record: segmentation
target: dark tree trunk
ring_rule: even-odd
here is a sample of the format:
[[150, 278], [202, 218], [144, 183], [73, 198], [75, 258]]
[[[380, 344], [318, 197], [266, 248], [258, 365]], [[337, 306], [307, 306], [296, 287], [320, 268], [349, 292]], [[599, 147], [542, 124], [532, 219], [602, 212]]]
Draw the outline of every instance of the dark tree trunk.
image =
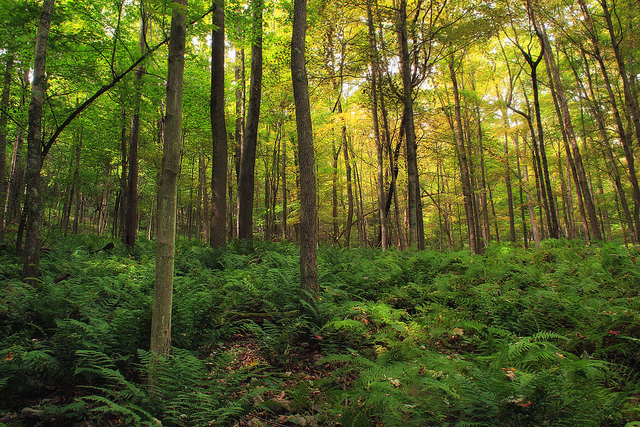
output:
[[317, 242], [317, 221], [315, 164], [312, 127], [305, 54], [307, 0], [294, 0], [293, 27], [291, 46], [291, 68], [296, 116], [300, 172], [300, 202], [301, 208], [300, 231], [300, 281], [301, 287], [307, 294], [307, 298], [314, 304], [318, 297]]
[[464, 199], [464, 203], [468, 233], [468, 241], [471, 253], [475, 254], [480, 252], [477, 246], [476, 229], [476, 222], [480, 219], [475, 217], [474, 199], [466, 148], [464, 143], [464, 139], [462, 123], [460, 99], [455, 68], [452, 59], [449, 63], [450, 76], [452, 81], [453, 92], [455, 113], [454, 126], [458, 158], [461, 175], [461, 183]]
[[11, 74], [13, 70], [13, 54], [8, 54], [5, 64], [2, 95], [0, 102], [0, 187], [0, 243], [4, 242], [5, 218], [5, 202], [7, 198], [7, 190], [8, 186], [6, 174], [6, 156], [7, 124], [8, 116], [7, 112], [9, 105], [11, 82]]
[[418, 216], [421, 212], [420, 205], [420, 194], [417, 161], [417, 148], [413, 108], [411, 73], [411, 59], [408, 45], [407, 24], [407, 0], [401, 0], [398, 11], [397, 22], [398, 28], [397, 30], [400, 47], [400, 64], [403, 86], [403, 91], [402, 96], [406, 146], [407, 164], [408, 204], [409, 230], [409, 245], [417, 245], [419, 249], [425, 249], [421, 244], [422, 239], [419, 237]]
[[[131, 121], [131, 128], [129, 140], [128, 167], [128, 172], [125, 221], [123, 237], [123, 242], [130, 247], [134, 247], [136, 242], [138, 227], [138, 178], [139, 172], [138, 155], [138, 151], [140, 127], [140, 113], [142, 94], [143, 78], [146, 72], [144, 65], [141, 62], [136, 69], [134, 83], [136, 90], [134, 102], [134, 109]], [[141, 55], [145, 55], [146, 46], [147, 20], [148, 16], [144, 8], [144, 3], [141, 3], [141, 18], [138, 45]]]
[[225, 32], [224, 0], [213, 0], [213, 24], [211, 53], [212, 51], [211, 66], [211, 91], [210, 114], [213, 144], [211, 207], [211, 215], [209, 241], [211, 247], [225, 247], [227, 234], [226, 228], [227, 214], [226, 210], [227, 202], [226, 198], [228, 161], [227, 156], [228, 147], [225, 117], [225, 80], [224, 76]]
[[255, 178], [254, 174], [255, 166], [258, 126], [259, 122], [262, 78], [262, 11], [263, 5], [262, 0], [254, 0], [252, 4], [254, 11], [254, 40], [252, 48], [250, 92], [245, 130], [242, 140], [237, 196], [238, 200], [238, 238], [250, 241], [253, 237], [253, 209], [255, 185]]
[[371, 7], [371, 1], [367, 0], [367, 15], [371, 69], [371, 87], [372, 115], [374, 135], [376, 143], [377, 163], [377, 181], [378, 215], [380, 223], [380, 243], [382, 250], [386, 250], [389, 245], [387, 221], [387, 215], [384, 185], [384, 146], [380, 131], [378, 115], [378, 90], [379, 64], [376, 38]]

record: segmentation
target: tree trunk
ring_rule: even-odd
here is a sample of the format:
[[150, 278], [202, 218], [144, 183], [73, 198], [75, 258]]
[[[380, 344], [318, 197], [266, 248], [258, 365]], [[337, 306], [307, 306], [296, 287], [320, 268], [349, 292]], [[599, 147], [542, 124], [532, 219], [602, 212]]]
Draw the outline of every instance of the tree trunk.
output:
[[11, 76], [13, 69], [14, 54], [9, 53], [5, 65], [2, 94], [0, 102], [0, 187], [0, 243], [4, 242], [5, 222], [5, 202], [7, 198], [7, 190], [8, 186], [6, 174], [6, 156], [7, 124], [8, 116], [7, 112], [9, 105], [11, 82]]
[[[629, 173], [629, 177], [632, 187], [632, 195], [634, 202], [633, 223], [627, 218], [628, 228], [634, 232], [633, 242], [640, 241], [640, 186], [638, 182], [632, 145], [626, 132], [618, 106], [618, 102], [610, 81], [608, 70], [601, 53], [595, 26], [584, 0], [578, 0], [593, 49], [593, 56], [597, 60], [603, 79], [602, 83], [607, 91], [609, 102], [616, 126], [618, 137], [623, 147]], [[605, 13], [610, 36], [618, 63], [622, 62], [621, 76], [623, 80], [623, 87], [626, 75], [620, 51], [616, 41], [615, 33], [612, 29], [613, 24], [608, 9], [608, 3], [604, 0], [600, 3]], [[626, 216], [630, 212], [626, 198], [616, 183], [620, 196], [620, 201]], [[624, 91], [627, 103], [634, 104], [634, 97], [628, 98], [628, 90], [625, 86]], [[617, 174], [617, 168], [614, 161], [612, 171]], [[588, 73], [590, 89], [592, 88], [590, 72]], [[613, 160], [612, 155], [609, 161], [611, 165]]]
[[300, 179], [300, 207], [301, 211], [300, 226], [300, 280], [301, 288], [307, 293], [306, 297], [313, 305], [318, 297], [317, 242], [317, 220], [315, 164], [312, 127], [307, 75], [305, 63], [305, 49], [307, 4], [307, 0], [294, 0], [293, 29], [291, 44], [291, 69], [296, 116], [298, 143]]
[[461, 181], [468, 233], [468, 241], [471, 253], [475, 254], [480, 252], [477, 246], [476, 231], [476, 223], [479, 219], [475, 217], [473, 190], [471, 184], [470, 174], [467, 156], [467, 151], [464, 143], [464, 139], [462, 123], [460, 99], [456, 74], [452, 58], [449, 63], [449, 68], [453, 91], [455, 115], [455, 119], [454, 129], [459, 163], [461, 175]]
[[[174, 0], [177, 6], [173, 8], [168, 56], [167, 98], [163, 151], [162, 171], [157, 196], [158, 217], [156, 237], [156, 267], [151, 329], [151, 338], [150, 349], [152, 354], [165, 355], [170, 351], [171, 341], [171, 318], [176, 228], [177, 187], [180, 165], [180, 156], [182, 112], [182, 96], [186, 31], [185, 18], [187, 0]], [[154, 373], [153, 368], [150, 372], [150, 382], [152, 390], [156, 394]]]
[[33, 80], [29, 112], [27, 162], [25, 179], [27, 188], [26, 192], [25, 209], [26, 213], [24, 262], [22, 276], [24, 281], [35, 286], [36, 280], [40, 275], [40, 246], [42, 210], [42, 200], [40, 178], [43, 159], [42, 120], [42, 111], [46, 84], [45, 79], [47, 43], [53, 10], [55, 0], [44, 0], [41, 13], [36, 39], [33, 73]]
[[227, 235], [226, 228], [227, 213], [226, 209], [227, 201], [226, 197], [228, 160], [227, 155], [228, 147], [225, 117], [225, 80], [224, 76], [225, 34], [224, 0], [213, 0], [213, 23], [211, 51], [211, 91], [210, 114], [213, 144], [212, 167], [211, 215], [209, 241], [211, 247], [225, 247]]
[[407, 24], [407, 0], [401, 0], [397, 14], [397, 26], [398, 40], [400, 47], [400, 64], [403, 86], [402, 100], [404, 109], [403, 112], [405, 131], [407, 163], [408, 198], [409, 236], [409, 245], [418, 245], [418, 249], [425, 249], [420, 244], [420, 239], [418, 227], [418, 215], [420, 210], [420, 194], [417, 161], [417, 148], [413, 110], [411, 64], [411, 59], [408, 45]]
[[[236, 59], [235, 74], [235, 129], [234, 168], [236, 187], [239, 185], [240, 162], [241, 156], [241, 150], [245, 121], [245, 74], [244, 49], [240, 49], [240, 53]], [[238, 236], [237, 229], [237, 220], [234, 221], [237, 209], [228, 209], [230, 219], [229, 220], [230, 226], [229, 235], [232, 240]], [[229, 180], [230, 193], [230, 206], [233, 202], [231, 195], [231, 180]]]
[[83, 140], [82, 130], [81, 130], [75, 152], [75, 168], [72, 186], [73, 197], [71, 198], [70, 203], [75, 203], [74, 219], [73, 228], [73, 234], [78, 234], [79, 218], [80, 206], [82, 197], [79, 188], [79, 173], [81, 152]]
[[[138, 177], [139, 173], [138, 154], [138, 148], [140, 128], [140, 111], [142, 95], [143, 78], [146, 72], [144, 65], [140, 63], [137, 68], [135, 73], [134, 84], [136, 91], [134, 101], [134, 109], [131, 121], [131, 128], [129, 142], [128, 165], [128, 187], [126, 199], [126, 209], [123, 242], [130, 247], [134, 247], [136, 242], [138, 227]], [[146, 44], [147, 22], [148, 15], [144, 7], [144, 2], [140, 3], [141, 13], [138, 45], [141, 55], [145, 55], [146, 49]]]
[[345, 165], [345, 169], [347, 184], [347, 218], [344, 231], [345, 241], [345, 247], [349, 249], [350, 243], [351, 231], [354, 213], [354, 203], [352, 175], [352, 169], [350, 155], [350, 148], [348, 142], [349, 142], [347, 137], [346, 128], [343, 127], [342, 132], [342, 148]]
[[257, 139], [260, 110], [262, 75], [262, 12], [263, 4], [262, 0], [254, 0], [252, 4], [254, 11], [254, 19], [253, 24], [255, 39], [252, 48], [250, 94], [245, 131], [242, 140], [237, 196], [238, 210], [237, 218], [238, 224], [238, 238], [246, 240], [251, 240], [253, 236], [253, 210], [255, 179], [254, 173], [255, 167]]
[[377, 179], [378, 213], [380, 224], [380, 244], [383, 251], [387, 249], [389, 245], [387, 221], [387, 215], [384, 185], [384, 145], [380, 133], [380, 129], [378, 115], [378, 99], [377, 94], [378, 88], [379, 64], [376, 38], [371, 7], [371, 0], [367, 0], [367, 15], [371, 69], [371, 83], [372, 115], [374, 135], [376, 143], [377, 163]]
[[530, 15], [541, 46], [544, 52], [547, 68], [551, 76], [562, 118], [563, 129], [566, 134], [571, 150], [576, 169], [578, 181], [576, 184], [580, 187], [584, 205], [589, 221], [589, 228], [595, 240], [602, 240], [602, 236], [595, 206], [584, 168], [580, 151], [577, 143], [566, 96], [560, 76], [548, 38], [544, 30], [540, 28], [537, 22], [535, 13], [532, 8]]

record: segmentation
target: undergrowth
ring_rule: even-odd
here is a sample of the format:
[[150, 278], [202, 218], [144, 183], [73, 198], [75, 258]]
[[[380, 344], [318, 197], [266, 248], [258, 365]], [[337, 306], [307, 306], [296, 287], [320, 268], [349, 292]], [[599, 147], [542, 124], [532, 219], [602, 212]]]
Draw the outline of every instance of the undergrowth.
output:
[[252, 247], [237, 241], [220, 250], [189, 242], [179, 242], [176, 254], [171, 356], [153, 364], [160, 394], [148, 388], [150, 315], [154, 280], [154, 242], [142, 241], [133, 251], [117, 243], [113, 249], [100, 250], [108, 241], [96, 237], [76, 236], [49, 241], [42, 260], [42, 277], [34, 287], [19, 280], [20, 262], [8, 249], [0, 249], [0, 426], [138, 425], [193, 426], [206, 425], [479, 426], [630, 426], [639, 418], [640, 326], [638, 249], [614, 244], [589, 245], [576, 241], [547, 241], [538, 249], [529, 251], [510, 245], [491, 245], [484, 256], [471, 256], [468, 252], [402, 251], [323, 247], [319, 249], [320, 299], [311, 307], [299, 290], [298, 250], [294, 245], [254, 242]]

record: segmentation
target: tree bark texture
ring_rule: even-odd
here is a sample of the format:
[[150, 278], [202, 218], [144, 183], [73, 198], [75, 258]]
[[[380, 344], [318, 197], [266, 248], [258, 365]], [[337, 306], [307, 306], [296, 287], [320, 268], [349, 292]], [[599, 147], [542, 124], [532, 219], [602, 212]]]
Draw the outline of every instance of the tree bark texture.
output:
[[[141, 62], [137, 68], [135, 74], [134, 83], [136, 91], [134, 101], [134, 109], [131, 121], [131, 128], [129, 137], [128, 170], [125, 223], [123, 238], [123, 242], [130, 247], [134, 247], [136, 242], [138, 227], [138, 178], [139, 172], [138, 151], [140, 128], [140, 113], [142, 94], [143, 78], [146, 72], [145, 66]], [[138, 45], [142, 56], [144, 56], [146, 51], [147, 15], [144, 8], [144, 3], [141, 3], [141, 18]]]
[[291, 68], [296, 116], [299, 158], [301, 219], [300, 220], [300, 274], [301, 288], [308, 293], [308, 297], [313, 304], [317, 300], [318, 294], [317, 249], [317, 217], [315, 163], [311, 115], [305, 58], [307, 0], [294, 0], [293, 29], [291, 47]]
[[238, 181], [238, 212], [237, 216], [238, 226], [238, 238], [246, 240], [251, 240], [253, 236], [253, 212], [255, 184], [255, 171], [256, 151], [262, 87], [262, 62], [262, 11], [263, 5], [262, 0], [254, 0], [253, 4], [254, 10], [254, 21], [255, 39], [252, 46], [250, 89], [245, 131], [243, 135], [240, 159], [240, 169]]
[[177, 188], [180, 165], [180, 149], [182, 133], [182, 96], [186, 32], [185, 17], [187, 0], [174, 0], [176, 5], [173, 9], [171, 28], [171, 38], [169, 45], [166, 113], [161, 177], [157, 195], [157, 202], [156, 265], [151, 331], [151, 352], [157, 354], [168, 354], [171, 344], [171, 317], [175, 247], [176, 224]]
[[225, 32], [224, 0], [213, 0], [213, 21], [214, 27], [212, 31], [211, 86], [211, 95], [210, 112], [213, 143], [211, 219], [210, 223], [209, 242], [211, 247], [225, 247], [227, 233], [226, 228], [226, 210], [227, 202], [226, 197], [228, 160], [227, 155], [228, 145], [224, 111], [225, 107], [225, 87], [224, 70], [225, 48], [224, 44]]
[[14, 58], [13, 54], [9, 53], [5, 65], [3, 84], [3, 88], [0, 103], [1, 112], [0, 113], [0, 244], [4, 239], [5, 217], [5, 202], [7, 198], [7, 191], [8, 185], [6, 173], [6, 156], [7, 124], [8, 116], [7, 111], [9, 104], [11, 81], [11, 74], [13, 70], [13, 66]]
[[28, 283], [35, 284], [35, 278], [40, 277], [40, 260], [41, 224], [42, 216], [41, 173], [43, 158], [42, 123], [43, 119], [43, 107], [45, 87], [45, 77], [47, 44], [55, 0], [44, 0], [38, 27], [36, 39], [31, 97], [29, 108], [27, 143], [27, 162], [25, 176], [26, 188], [25, 210], [27, 215], [26, 220], [24, 259], [22, 278]]
[[[420, 196], [417, 161], [417, 148], [413, 110], [411, 64], [411, 60], [408, 43], [407, 24], [407, 0], [401, 0], [397, 18], [398, 31], [398, 39], [400, 46], [400, 64], [403, 86], [402, 100], [404, 108], [403, 114], [405, 131], [407, 166], [408, 204], [409, 230], [409, 245], [416, 245], [420, 246], [420, 241], [418, 227], [418, 216], [420, 200]], [[424, 249], [424, 247], [419, 247], [419, 249]]]
[[456, 143], [461, 174], [461, 181], [468, 233], [468, 241], [471, 253], [476, 254], [480, 249], [477, 247], [476, 222], [480, 219], [475, 217], [474, 199], [466, 148], [464, 142], [464, 138], [461, 114], [461, 104], [455, 68], [452, 59], [449, 64], [449, 67], [452, 83], [454, 102], [454, 110], [455, 114], [454, 118], [455, 134]]

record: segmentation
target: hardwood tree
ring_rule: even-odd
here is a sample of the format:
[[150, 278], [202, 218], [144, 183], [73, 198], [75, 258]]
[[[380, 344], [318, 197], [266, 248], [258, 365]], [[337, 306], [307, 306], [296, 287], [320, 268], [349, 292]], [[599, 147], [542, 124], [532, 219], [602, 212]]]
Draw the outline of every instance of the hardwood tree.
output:
[[[180, 150], [182, 134], [182, 107], [186, 33], [186, 15], [187, 0], [174, 0], [171, 24], [168, 58], [168, 72], [166, 94], [166, 108], [161, 177], [157, 192], [158, 220], [156, 239], [156, 267], [151, 326], [151, 339], [150, 349], [153, 354], [160, 355], [168, 354], [171, 346], [171, 322], [175, 248], [178, 179], [180, 171]], [[151, 376], [152, 388], [154, 383]]]
[[227, 237], [226, 226], [227, 214], [226, 210], [227, 202], [226, 198], [228, 161], [227, 156], [228, 147], [225, 117], [225, 80], [224, 76], [225, 44], [225, 27], [224, 0], [214, 0], [212, 5], [214, 26], [211, 39], [211, 90], [210, 113], [213, 147], [211, 206], [211, 215], [209, 239], [210, 247], [225, 247]]
[[293, 25], [291, 44], [291, 73], [293, 85], [298, 143], [298, 152], [300, 176], [300, 203], [301, 207], [300, 232], [300, 278], [301, 288], [306, 291], [311, 303], [315, 303], [318, 295], [317, 246], [317, 220], [315, 162], [312, 125], [305, 54], [306, 46], [307, 0], [294, 0]]
[[[140, 113], [144, 80], [143, 79], [146, 72], [144, 64], [141, 62], [138, 66], [135, 73], [135, 92], [133, 113], [131, 119], [131, 124], [129, 138], [127, 191], [125, 199], [126, 203], [124, 231], [122, 238], [123, 243], [131, 247], [135, 246], [138, 228], [138, 191], [139, 163], [138, 156], [140, 129]], [[140, 2], [140, 25], [138, 43], [138, 47], [142, 56], [145, 56], [147, 43], [146, 39], [148, 22], [148, 15], [145, 10], [144, 1]]]
[[42, 118], [44, 95], [46, 84], [46, 69], [47, 45], [53, 12], [55, 0], [44, 0], [42, 7], [36, 38], [31, 97], [29, 108], [29, 120], [27, 140], [27, 165], [25, 177], [26, 185], [25, 211], [27, 212], [23, 271], [22, 276], [26, 282], [34, 284], [40, 275], [40, 230], [43, 211], [41, 189], [41, 172], [43, 161], [43, 153]]
[[262, 26], [263, 4], [262, 0], [253, 0], [252, 4], [253, 10], [253, 35], [249, 97], [245, 127], [242, 137], [237, 195], [237, 203], [238, 209], [237, 218], [238, 238], [250, 241], [253, 237], [253, 207], [254, 203], [256, 151], [260, 113], [260, 106], [262, 90], [262, 54]]

